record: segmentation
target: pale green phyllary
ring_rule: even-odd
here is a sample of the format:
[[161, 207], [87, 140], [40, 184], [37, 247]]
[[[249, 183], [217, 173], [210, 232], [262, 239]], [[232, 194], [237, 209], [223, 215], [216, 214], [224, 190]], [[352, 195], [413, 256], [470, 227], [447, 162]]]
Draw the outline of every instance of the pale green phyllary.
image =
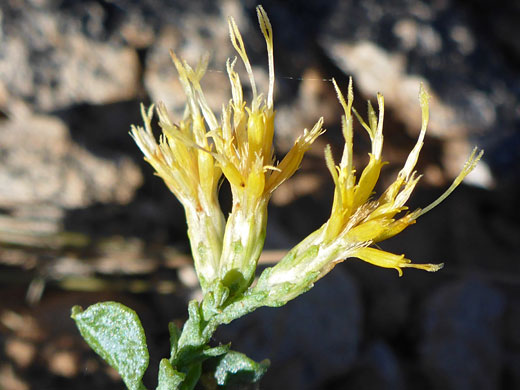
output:
[[[320, 118], [310, 131], [304, 130], [285, 157], [278, 163], [273, 151], [274, 122], [275, 114], [273, 102], [274, 90], [273, 32], [265, 11], [259, 6], [256, 13], [267, 45], [269, 77], [268, 91], [265, 95], [258, 92], [241, 35], [233, 18], [229, 20], [231, 42], [245, 67], [253, 97], [249, 104], [245, 101], [239, 76], [235, 69], [237, 59], [227, 61], [226, 66], [231, 86], [231, 98], [218, 115], [211, 112], [200, 83], [207, 66], [207, 59], [193, 67], [171, 54], [187, 99], [185, 114], [181, 120], [172, 120], [164, 105], [141, 109], [145, 127], [133, 126], [131, 134], [148, 161], [184, 207], [194, 263], [203, 293], [203, 300], [190, 302], [188, 319], [181, 330], [170, 324], [171, 356], [160, 361], [158, 389], [193, 389], [196, 385], [214, 388], [236, 381], [256, 382], [266, 370], [268, 362], [257, 363], [224, 345], [210, 347], [208, 343], [216, 328], [263, 306], [280, 306], [308, 290], [337, 264], [349, 258], [357, 258], [381, 267], [394, 268], [402, 276], [402, 269], [411, 267], [431, 271], [438, 271], [443, 264], [416, 264], [403, 256], [384, 251], [373, 245], [398, 234], [450, 194], [478, 162], [482, 154], [474, 150], [465, 166], [450, 188], [436, 201], [426, 208], [408, 212], [406, 203], [420, 178], [414, 170], [424, 140], [428, 119], [428, 95], [421, 85], [419, 99], [422, 115], [422, 125], [418, 140], [393, 183], [377, 197], [374, 192], [382, 167], [384, 101], [381, 95], [377, 96], [378, 112], [368, 103], [368, 121], [364, 121], [353, 107], [352, 80], [348, 86], [346, 100], [337, 84], [333, 84], [343, 109], [342, 128], [345, 143], [340, 163], [335, 165], [330, 147], [325, 148], [325, 160], [335, 185], [334, 197], [330, 217], [323, 225], [293, 248], [274, 266], [264, 270], [255, 282], [255, 272], [266, 234], [267, 206], [272, 192], [298, 169], [304, 154], [323, 131]], [[73, 308], [73, 315], [83, 336], [98, 354], [119, 371], [129, 389], [141, 390], [145, 388], [140, 380], [149, 363], [144, 333], [135, 312], [113, 301], [94, 305], [83, 311], [78, 307]], [[368, 164], [359, 174], [353, 165], [353, 126], [355, 116], [368, 134], [372, 147]], [[224, 178], [230, 183], [233, 199], [232, 210], [227, 217], [222, 213], [218, 200], [219, 185]], [[162, 133], [158, 142], [152, 132], [153, 111], [157, 112]]]

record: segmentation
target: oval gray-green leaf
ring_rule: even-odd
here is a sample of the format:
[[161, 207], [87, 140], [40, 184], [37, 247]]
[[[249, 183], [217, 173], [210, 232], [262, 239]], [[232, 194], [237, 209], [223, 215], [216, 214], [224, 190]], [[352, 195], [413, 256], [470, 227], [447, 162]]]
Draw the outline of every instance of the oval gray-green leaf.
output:
[[99, 355], [111, 366], [118, 371], [128, 389], [133, 390], [138, 390], [143, 388], [141, 380], [148, 365], [149, 358], [144, 331], [137, 315], [133, 310], [117, 302], [103, 302], [92, 305], [84, 311], [78, 306], [72, 307], [72, 316], [82, 336], [92, 349]]

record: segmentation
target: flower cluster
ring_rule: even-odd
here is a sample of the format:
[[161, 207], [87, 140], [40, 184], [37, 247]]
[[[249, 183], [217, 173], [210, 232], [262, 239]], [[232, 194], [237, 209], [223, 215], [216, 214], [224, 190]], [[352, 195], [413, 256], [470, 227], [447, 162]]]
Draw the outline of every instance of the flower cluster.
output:
[[[352, 256], [380, 267], [393, 268], [402, 276], [402, 268], [411, 267], [433, 272], [442, 268], [443, 264], [419, 264], [413, 263], [403, 255], [396, 255], [371, 246], [396, 235], [415, 222], [421, 216], [437, 205], [451, 193], [474, 168], [484, 152], [474, 149], [463, 169], [446, 192], [429, 206], [408, 213], [406, 204], [421, 176], [414, 171], [423, 143], [429, 118], [428, 95], [421, 84], [419, 98], [422, 114], [422, 127], [417, 141], [394, 182], [378, 198], [374, 197], [374, 190], [382, 168], [385, 163], [382, 159], [384, 104], [383, 96], [378, 94], [377, 98], [379, 111], [378, 115], [368, 101], [368, 123], [366, 123], [353, 107], [353, 96], [352, 79], [349, 83], [346, 101], [334, 79], [333, 82], [339, 100], [344, 110], [342, 118], [342, 130], [345, 141], [342, 157], [339, 165], [335, 165], [329, 145], [325, 150], [326, 163], [335, 184], [334, 200], [330, 217], [327, 222], [296, 246], [276, 265], [263, 273], [255, 289], [269, 291], [269, 303], [273, 305], [281, 304], [298, 295], [327, 273], [337, 264]], [[353, 112], [371, 139], [371, 151], [368, 162], [358, 179], [352, 161], [353, 151]]]
[[[202, 60], [195, 69], [170, 52], [187, 98], [185, 117], [177, 124], [172, 122], [163, 104], [158, 107], [159, 124], [163, 133], [158, 144], [152, 134], [151, 121], [154, 108], [142, 109], [145, 127], [132, 126], [132, 136], [158, 174], [184, 206], [195, 265], [203, 291], [212, 290], [216, 282], [221, 282], [235, 294], [246, 289], [252, 282], [258, 259], [264, 245], [268, 202], [273, 191], [297, 170], [306, 151], [317, 137], [322, 133], [322, 118], [318, 121], [310, 131], [305, 130], [282, 161], [276, 163], [273, 151], [274, 121], [275, 114], [273, 106], [274, 80], [273, 35], [270, 22], [262, 7], [257, 7], [258, 18], [267, 46], [269, 73], [269, 89], [266, 96], [258, 93], [251, 65], [247, 56], [241, 35], [234, 20], [230, 17], [229, 26], [231, 41], [246, 68], [253, 96], [249, 107], [244, 100], [242, 86], [238, 73], [234, 70], [236, 58], [232, 61], [228, 60], [226, 66], [231, 86], [232, 98], [222, 109], [220, 121], [210, 109], [204, 96], [200, 83], [207, 66], [207, 59]], [[222, 173], [230, 183], [233, 199], [232, 210], [226, 222], [216, 198]]]
[[[363, 120], [353, 107], [352, 80], [349, 84], [346, 100], [334, 80], [334, 86], [343, 109], [342, 128], [345, 144], [340, 164], [336, 166], [329, 145], [325, 150], [325, 160], [336, 186], [330, 219], [290, 251], [278, 264], [265, 270], [254, 287], [250, 287], [254, 278], [257, 262], [264, 244], [268, 202], [273, 191], [296, 172], [307, 149], [323, 131], [321, 118], [310, 131], [305, 130], [282, 160], [277, 163], [273, 151], [274, 121], [273, 93], [274, 87], [273, 33], [269, 20], [261, 5], [257, 9], [259, 24], [267, 45], [269, 77], [269, 87], [266, 95], [259, 94], [241, 35], [234, 20], [228, 19], [231, 41], [246, 69], [252, 93], [252, 103], [245, 102], [239, 74], [234, 70], [237, 59], [227, 61], [226, 66], [231, 86], [231, 99], [222, 108], [219, 120], [209, 107], [200, 84], [207, 67], [207, 59], [203, 59], [194, 69], [171, 53], [187, 98], [184, 118], [175, 124], [162, 104], [156, 109], [162, 134], [158, 143], [153, 135], [151, 124], [154, 107], [142, 111], [144, 127], [132, 126], [132, 135], [148, 161], [184, 206], [195, 265], [202, 288], [205, 293], [217, 290], [223, 286], [228, 290], [226, 297], [237, 297], [249, 288], [250, 293], [261, 292], [265, 298], [262, 305], [279, 305], [307, 290], [338, 263], [350, 257], [355, 257], [381, 267], [394, 268], [402, 275], [402, 268], [411, 267], [432, 271], [440, 269], [442, 264], [415, 264], [405, 257], [380, 250], [371, 245], [398, 234], [445, 198], [475, 166], [482, 155], [474, 150], [464, 168], [453, 184], [440, 199], [424, 209], [407, 212], [406, 203], [420, 178], [414, 170], [424, 140], [428, 119], [428, 96], [422, 85], [419, 94], [422, 113], [422, 127], [416, 144], [394, 182], [378, 198], [373, 195], [384, 162], [382, 158], [384, 103], [383, 96], [377, 95], [378, 113], [368, 104], [368, 123]], [[354, 115], [368, 133], [372, 147], [368, 164], [357, 178], [353, 162], [353, 127]], [[226, 220], [218, 203], [218, 190], [222, 176], [230, 182], [233, 199], [232, 211]]]

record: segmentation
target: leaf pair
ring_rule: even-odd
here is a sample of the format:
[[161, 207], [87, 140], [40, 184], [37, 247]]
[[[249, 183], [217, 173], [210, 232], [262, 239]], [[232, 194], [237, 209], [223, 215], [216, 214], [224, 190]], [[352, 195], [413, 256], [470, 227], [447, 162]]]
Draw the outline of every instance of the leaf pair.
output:
[[[92, 349], [120, 374], [128, 390], [145, 390], [142, 380], [149, 363], [149, 357], [144, 330], [136, 313], [131, 309], [117, 302], [103, 302], [92, 305], [84, 311], [78, 306], [72, 307], [72, 316], [82, 336]], [[193, 348], [192, 354], [186, 354], [184, 361], [180, 362], [175, 358], [181, 333], [174, 325], [170, 323], [170, 331], [172, 346], [172, 355], [170, 359], [162, 359], [160, 363], [157, 390], [190, 390], [194, 388], [201, 375], [203, 361], [209, 359], [216, 383], [221, 386], [225, 386], [229, 383], [255, 383], [263, 376], [269, 365], [268, 360], [257, 363], [240, 353], [229, 350], [228, 344], [212, 348], [203, 344], [197, 348]], [[182, 372], [178, 371], [177, 364], [173, 367], [172, 363], [182, 363]]]

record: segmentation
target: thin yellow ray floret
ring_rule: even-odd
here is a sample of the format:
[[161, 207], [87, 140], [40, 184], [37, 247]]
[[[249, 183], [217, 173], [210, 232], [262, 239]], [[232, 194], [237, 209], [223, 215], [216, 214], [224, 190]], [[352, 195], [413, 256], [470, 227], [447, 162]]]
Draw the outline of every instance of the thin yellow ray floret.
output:
[[280, 163], [276, 165], [277, 169], [272, 171], [266, 183], [266, 193], [271, 193], [282, 183], [294, 174], [299, 167], [304, 154], [310, 147], [317, 137], [324, 133], [324, 129], [322, 129], [323, 119], [321, 117], [310, 131], [305, 128], [304, 134], [299, 137], [298, 138], [293, 146]]
[[401, 268], [413, 268], [425, 270], [429, 272], [435, 272], [442, 268], [444, 264], [417, 264], [411, 263], [411, 260], [404, 257], [404, 255], [398, 255], [377, 249], [368, 247], [364, 247], [355, 250], [352, 256], [380, 267], [387, 268], [395, 268], [401, 277], [403, 273]]
[[[379, 115], [368, 101], [368, 119], [366, 123], [353, 107], [352, 81], [350, 79], [346, 101], [335, 81], [333, 83], [340, 103], [344, 110], [342, 118], [342, 130], [345, 140], [345, 144], [341, 161], [339, 166], [335, 166], [330, 146], [325, 148], [325, 160], [335, 185], [335, 189], [331, 215], [324, 227], [324, 243], [332, 245], [336, 242], [356, 243], [362, 246], [345, 257], [357, 257], [378, 266], [397, 269], [401, 276], [401, 268], [410, 267], [433, 271], [440, 269], [443, 265], [423, 264], [412, 264], [410, 260], [404, 257], [373, 248], [369, 246], [394, 236], [416, 222], [417, 218], [430, 210], [444, 200], [462, 181], [466, 175], [473, 170], [482, 155], [475, 148], [461, 172], [447, 191], [438, 199], [424, 209], [419, 209], [401, 216], [398, 215], [408, 209], [406, 203], [421, 177], [414, 170], [423, 145], [429, 117], [428, 101], [429, 97], [423, 86], [420, 86], [419, 98], [422, 118], [420, 134], [404, 165], [393, 182], [376, 201], [371, 199], [384, 163], [381, 158], [383, 142], [384, 99], [381, 94], [377, 95]], [[372, 145], [369, 162], [356, 181], [355, 169], [352, 165], [352, 111], [368, 134]]]

